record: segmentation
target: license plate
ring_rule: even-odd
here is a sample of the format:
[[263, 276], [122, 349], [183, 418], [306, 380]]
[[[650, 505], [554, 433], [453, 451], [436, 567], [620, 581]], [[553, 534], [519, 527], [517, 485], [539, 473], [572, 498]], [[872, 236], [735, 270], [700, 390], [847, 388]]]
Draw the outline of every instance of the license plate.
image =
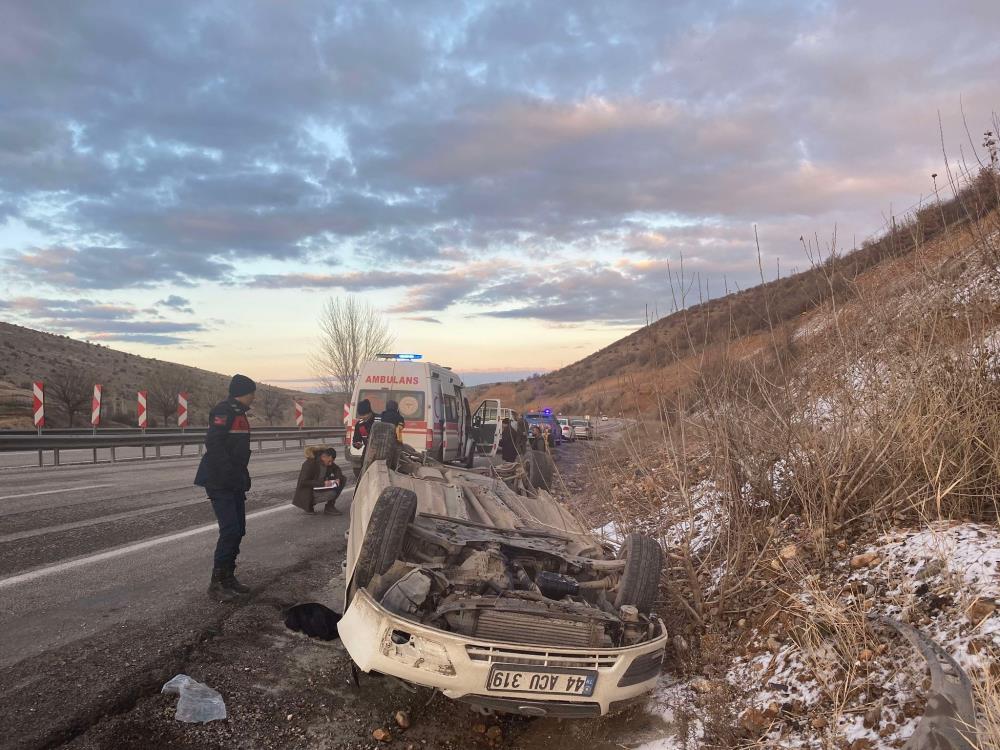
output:
[[589, 696], [593, 694], [597, 678], [597, 672], [593, 670], [577, 669], [553, 669], [537, 666], [494, 664], [489, 674], [486, 687], [487, 691], [533, 693], [541, 695], [566, 695]]

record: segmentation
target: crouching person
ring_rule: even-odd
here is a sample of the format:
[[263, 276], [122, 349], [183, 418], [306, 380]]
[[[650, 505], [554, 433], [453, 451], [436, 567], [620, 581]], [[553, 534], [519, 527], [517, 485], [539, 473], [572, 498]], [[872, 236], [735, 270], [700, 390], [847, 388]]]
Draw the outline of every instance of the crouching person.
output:
[[335, 462], [336, 450], [320, 446], [312, 446], [305, 449], [305, 460], [300, 470], [293, 500], [293, 504], [308, 513], [314, 513], [314, 505], [325, 502], [324, 514], [341, 514], [334, 504], [346, 485], [346, 477]]

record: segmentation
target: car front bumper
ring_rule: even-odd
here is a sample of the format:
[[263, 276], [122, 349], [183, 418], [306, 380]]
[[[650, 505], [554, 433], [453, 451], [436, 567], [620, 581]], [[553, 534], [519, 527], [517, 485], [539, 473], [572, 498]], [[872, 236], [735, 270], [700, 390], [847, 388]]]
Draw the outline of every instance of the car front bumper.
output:
[[[666, 628], [657, 618], [658, 637], [636, 646], [608, 649], [597, 648], [567, 649], [527, 644], [523, 645], [478, 640], [424, 626], [393, 614], [374, 601], [364, 588], [354, 596], [338, 627], [342, 641], [354, 662], [365, 672], [378, 671], [416, 684], [439, 689], [448, 697], [501, 711], [538, 716], [598, 716], [631, 704], [655, 687], [667, 638]], [[487, 691], [488, 675], [493, 664], [523, 665], [557, 670], [561, 668], [593, 670], [598, 674], [592, 696], [559, 695], [558, 700], [547, 699], [544, 694], [512, 691]]]

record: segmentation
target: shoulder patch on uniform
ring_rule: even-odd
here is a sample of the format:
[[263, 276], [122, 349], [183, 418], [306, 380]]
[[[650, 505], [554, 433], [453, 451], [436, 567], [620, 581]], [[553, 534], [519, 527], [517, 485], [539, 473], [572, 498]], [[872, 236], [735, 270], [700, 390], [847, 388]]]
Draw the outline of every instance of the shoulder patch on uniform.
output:
[[226, 416], [222, 415], [217, 415], [213, 417], [213, 424], [221, 426], [226, 424], [227, 420]]

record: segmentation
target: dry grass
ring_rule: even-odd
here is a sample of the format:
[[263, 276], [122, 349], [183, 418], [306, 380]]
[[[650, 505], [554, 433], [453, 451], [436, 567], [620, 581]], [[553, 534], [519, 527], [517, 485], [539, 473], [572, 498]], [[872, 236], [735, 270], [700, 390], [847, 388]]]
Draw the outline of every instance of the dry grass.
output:
[[[869, 678], [859, 654], [879, 648], [866, 616], [865, 600], [825, 590], [815, 573], [826, 568], [838, 540], [874, 537], [883, 528], [952, 519], [997, 523], [1000, 511], [1000, 222], [996, 209], [1000, 176], [988, 172], [960, 190], [954, 199], [897, 225], [882, 247], [909, 238], [906, 252], [886, 252], [886, 265], [856, 279], [835, 278], [835, 264], [817, 258], [817, 267], [835, 289], [820, 300], [803, 325], [780, 315], [769, 319], [766, 329], [747, 336], [734, 324], [729, 340], [704, 339], [705, 324], [688, 325], [686, 345], [663, 353], [659, 381], [641, 373], [621, 383], [622, 411], [640, 417], [619, 450], [594, 469], [598, 484], [623, 529], [641, 528], [660, 537], [668, 551], [664, 608], [674, 632], [695, 635], [731, 631], [737, 617], [767, 618], [766, 601], [779, 601], [782, 626], [822, 688], [832, 721], [865, 691]], [[980, 739], [984, 748], [996, 748], [1000, 715], [996, 673], [979, 690], [985, 720]], [[791, 521], [802, 554], [778, 572], [772, 567], [781, 544], [787, 541]], [[688, 643], [677, 650], [678, 664], [695, 668], [713, 655], [684, 653]], [[717, 514], [706, 520], [705, 487], [716, 488]], [[714, 524], [713, 534], [703, 534], [706, 523]]]
[[984, 670], [975, 681], [977, 706], [977, 717], [979, 722], [977, 738], [977, 750], [1000, 750], [1000, 666], [1000, 653], [993, 653], [989, 661], [992, 665], [990, 669]]

